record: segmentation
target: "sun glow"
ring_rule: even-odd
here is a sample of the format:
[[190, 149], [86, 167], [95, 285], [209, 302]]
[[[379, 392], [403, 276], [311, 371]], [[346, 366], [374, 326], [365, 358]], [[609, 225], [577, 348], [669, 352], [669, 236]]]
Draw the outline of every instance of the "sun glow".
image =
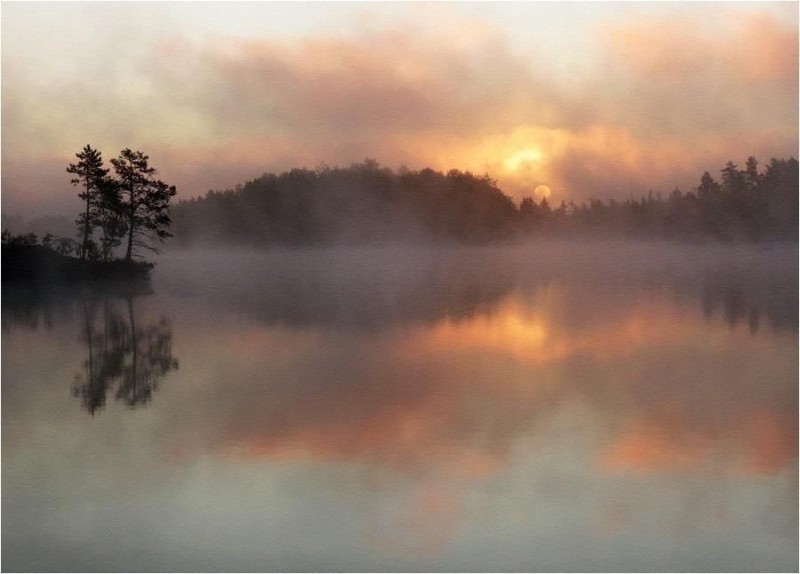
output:
[[534, 164], [540, 162], [543, 158], [541, 151], [534, 148], [526, 148], [515, 153], [509, 157], [504, 162], [504, 167], [509, 171], [517, 171], [524, 167], [530, 167], [530, 164]]
[[552, 192], [551, 188], [547, 185], [541, 184], [534, 189], [534, 193], [536, 197], [541, 199], [550, 197]]

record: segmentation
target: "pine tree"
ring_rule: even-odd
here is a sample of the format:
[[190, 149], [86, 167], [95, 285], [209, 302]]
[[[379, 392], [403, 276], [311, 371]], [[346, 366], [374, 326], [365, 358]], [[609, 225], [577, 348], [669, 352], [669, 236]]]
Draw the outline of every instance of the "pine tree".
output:
[[134, 248], [140, 247], [157, 252], [151, 241], [162, 241], [171, 235], [167, 230], [171, 222], [168, 211], [170, 199], [176, 194], [176, 188], [153, 178], [157, 171], [149, 165], [149, 157], [141, 152], [126, 148], [120, 154], [119, 158], [112, 159], [111, 162], [117, 175], [120, 195], [120, 211], [125, 222], [128, 236], [125, 260], [131, 260], [134, 255]]
[[758, 171], [758, 162], [756, 158], [752, 156], [749, 156], [746, 163], [746, 168], [743, 175], [747, 189], [751, 192], [757, 190], [761, 182], [762, 178]]
[[109, 169], [104, 169], [101, 152], [87, 145], [75, 156], [80, 160], [75, 164], [70, 164], [66, 171], [76, 176], [70, 181], [74, 185], [81, 185], [84, 189], [78, 196], [85, 201], [85, 212], [80, 214], [76, 222], [82, 235], [80, 254], [82, 260], [86, 259], [93, 245], [90, 241], [90, 236], [95, 225], [100, 203], [100, 193], [101, 183], [108, 173]]
[[127, 231], [126, 220], [123, 212], [119, 181], [111, 177], [104, 177], [99, 188], [100, 199], [97, 214], [97, 223], [102, 232], [100, 247], [100, 254], [103, 260], [110, 260], [115, 248], [119, 246]]

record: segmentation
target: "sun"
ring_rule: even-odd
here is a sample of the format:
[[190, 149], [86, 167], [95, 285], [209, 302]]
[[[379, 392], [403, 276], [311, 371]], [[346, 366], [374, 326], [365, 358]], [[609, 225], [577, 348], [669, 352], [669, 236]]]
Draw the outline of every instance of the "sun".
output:
[[527, 167], [531, 164], [537, 163], [541, 161], [543, 157], [541, 151], [535, 148], [525, 148], [513, 154], [504, 161], [504, 167], [509, 171], [518, 171], [520, 168]]
[[537, 197], [542, 198], [549, 198], [552, 192], [551, 188], [547, 185], [541, 184], [534, 189], [534, 193]]

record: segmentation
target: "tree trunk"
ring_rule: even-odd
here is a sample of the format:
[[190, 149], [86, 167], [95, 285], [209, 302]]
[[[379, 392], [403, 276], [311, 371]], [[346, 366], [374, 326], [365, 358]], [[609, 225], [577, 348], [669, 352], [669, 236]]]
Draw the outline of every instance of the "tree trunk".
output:
[[128, 230], [128, 243], [127, 247], [125, 261], [132, 261], [132, 254], [134, 231], [134, 225], [136, 205], [134, 201], [133, 193], [133, 189], [131, 189], [130, 194], [130, 198], [131, 206], [129, 215]]
[[87, 253], [89, 230], [90, 204], [90, 186], [87, 180], [86, 187], [87, 193], [86, 206], [86, 210], [84, 224], [84, 233], [81, 251], [80, 259], [85, 261]]

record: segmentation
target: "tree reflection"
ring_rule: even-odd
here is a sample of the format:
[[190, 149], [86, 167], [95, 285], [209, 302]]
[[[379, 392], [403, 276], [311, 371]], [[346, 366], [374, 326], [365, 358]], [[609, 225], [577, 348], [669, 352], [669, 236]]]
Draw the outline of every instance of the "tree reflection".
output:
[[165, 316], [156, 321], [142, 325], [137, 321], [133, 298], [126, 297], [126, 311], [116, 310], [110, 300], [103, 301], [101, 310], [87, 301], [82, 302], [84, 319], [82, 338], [87, 348], [87, 357], [83, 364], [83, 371], [76, 375], [73, 387], [73, 395], [81, 398], [82, 405], [91, 414], [104, 407], [109, 393], [116, 388], [115, 399], [124, 402], [129, 408], [149, 403], [163, 376], [178, 368], [178, 360], [172, 356], [172, 328]]
[[763, 323], [762, 318], [766, 320], [772, 330], [797, 332], [798, 326], [798, 302], [796, 294], [797, 280], [781, 280], [746, 277], [729, 274], [721, 275], [717, 274], [704, 278], [700, 293], [704, 315], [709, 319], [719, 312], [731, 328], [735, 328], [738, 324], [747, 324], [750, 333], [757, 334]]

